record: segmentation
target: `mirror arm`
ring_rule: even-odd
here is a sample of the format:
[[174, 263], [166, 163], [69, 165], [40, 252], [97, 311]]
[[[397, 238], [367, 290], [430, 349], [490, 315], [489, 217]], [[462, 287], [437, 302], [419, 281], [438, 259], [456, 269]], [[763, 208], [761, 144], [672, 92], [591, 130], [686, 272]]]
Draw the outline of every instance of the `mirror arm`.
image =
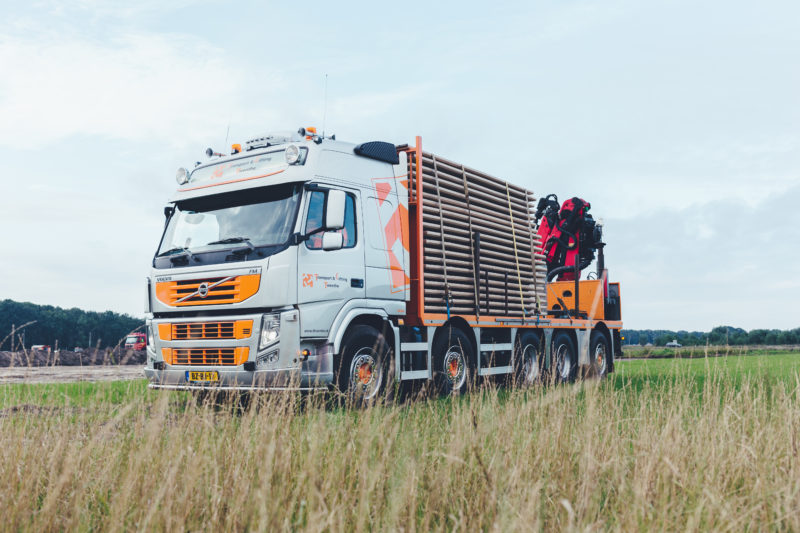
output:
[[297, 232], [293, 234], [290, 238], [291, 244], [296, 245], [300, 244], [308, 240], [312, 236], [324, 232], [328, 231], [332, 231], [325, 227], [320, 227], [308, 233], [304, 234]]

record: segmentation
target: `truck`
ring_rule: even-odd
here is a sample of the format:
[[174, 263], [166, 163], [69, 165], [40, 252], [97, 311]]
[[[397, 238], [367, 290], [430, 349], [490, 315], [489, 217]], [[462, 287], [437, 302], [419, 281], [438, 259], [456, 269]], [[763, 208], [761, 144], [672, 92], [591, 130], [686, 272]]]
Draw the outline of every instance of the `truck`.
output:
[[145, 350], [147, 342], [147, 336], [143, 333], [139, 332], [135, 332], [128, 335], [125, 340], [124, 348], [137, 351]]
[[[269, 134], [232, 146], [228, 155], [206, 149], [207, 161], [177, 171], [178, 189], [164, 210], [165, 226], [147, 281], [146, 302], [147, 363], [144, 371], [153, 389], [240, 391], [268, 389], [335, 390], [364, 403], [388, 396], [402, 384], [429, 386], [443, 394], [462, 394], [471, 384], [484, 379], [510, 379], [523, 386], [547, 379], [567, 383], [587, 374], [602, 378], [614, 370], [614, 359], [621, 354], [621, 304], [619, 283], [609, 282], [598, 225], [585, 214], [589, 203], [560, 206], [553, 194], [537, 202], [531, 191], [423, 150], [420, 136], [413, 145], [374, 141], [350, 144], [303, 127], [295, 134]], [[582, 273], [597, 250], [597, 272]], [[588, 227], [595, 239], [582, 238]]]

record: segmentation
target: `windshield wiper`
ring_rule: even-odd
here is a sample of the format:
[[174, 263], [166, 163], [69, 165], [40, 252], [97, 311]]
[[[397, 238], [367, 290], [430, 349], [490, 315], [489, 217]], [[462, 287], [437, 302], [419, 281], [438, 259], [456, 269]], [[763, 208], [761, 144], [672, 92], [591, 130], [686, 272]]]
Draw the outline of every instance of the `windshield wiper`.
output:
[[250, 241], [249, 237], [230, 237], [222, 240], [214, 241], [207, 243], [207, 245], [224, 244], [230, 244], [241, 243], [245, 244], [248, 248], [240, 248], [232, 250], [232, 253], [238, 255], [242, 254], [247, 255], [251, 252], [255, 251], [255, 247]]
[[222, 240], [214, 241], [207, 243], [207, 245], [224, 244], [244, 243], [248, 245], [251, 249], [255, 247], [250, 243], [250, 239], [247, 237], [230, 237]]
[[161, 253], [155, 257], [161, 257], [180, 253], [182, 257], [185, 255], [191, 257], [194, 255], [187, 249], [189, 248], [184, 247], [175, 247]]

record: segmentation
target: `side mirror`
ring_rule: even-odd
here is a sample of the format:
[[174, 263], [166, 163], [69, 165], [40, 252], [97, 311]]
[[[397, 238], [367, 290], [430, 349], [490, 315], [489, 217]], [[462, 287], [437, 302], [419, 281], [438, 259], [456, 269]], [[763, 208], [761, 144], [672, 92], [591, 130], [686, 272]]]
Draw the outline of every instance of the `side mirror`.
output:
[[339, 190], [329, 190], [327, 196], [325, 227], [326, 230], [338, 230], [344, 228], [344, 222], [346, 198], [346, 192]]
[[341, 233], [331, 232], [325, 232], [322, 236], [322, 249], [325, 251], [339, 250], [339, 249], [343, 248], [343, 236]]

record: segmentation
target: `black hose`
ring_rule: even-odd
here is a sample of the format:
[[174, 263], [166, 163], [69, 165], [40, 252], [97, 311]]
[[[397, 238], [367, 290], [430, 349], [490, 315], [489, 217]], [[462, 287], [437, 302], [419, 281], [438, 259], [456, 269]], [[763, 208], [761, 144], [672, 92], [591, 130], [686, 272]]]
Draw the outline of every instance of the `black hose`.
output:
[[[572, 266], [564, 266], [558, 267], [549, 272], [546, 279], [548, 283], [559, 274], [570, 271], [574, 271], [574, 265]], [[579, 270], [583, 270], [591, 264], [592, 260], [588, 260], [580, 264]]]

